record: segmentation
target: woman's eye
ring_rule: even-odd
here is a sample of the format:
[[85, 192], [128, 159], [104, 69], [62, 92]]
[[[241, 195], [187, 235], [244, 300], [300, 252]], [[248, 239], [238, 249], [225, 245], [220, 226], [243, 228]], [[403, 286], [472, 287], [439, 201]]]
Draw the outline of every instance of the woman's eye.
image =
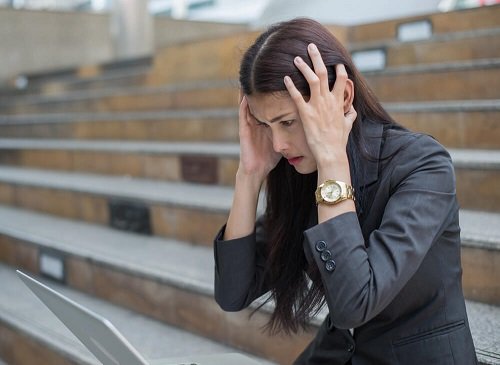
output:
[[257, 121], [257, 125], [260, 126], [267, 128], [270, 126], [266, 123], [258, 122]]
[[284, 126], [291, 126], [294, 122], [294, 120], [286, 120], [288, 121], [283, 121], [280, 123]]

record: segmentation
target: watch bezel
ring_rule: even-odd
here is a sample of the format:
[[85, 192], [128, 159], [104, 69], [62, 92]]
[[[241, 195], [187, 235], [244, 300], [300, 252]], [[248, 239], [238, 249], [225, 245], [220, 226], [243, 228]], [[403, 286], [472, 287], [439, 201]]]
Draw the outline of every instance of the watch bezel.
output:
[[[323, 183], [321, 188], [320, 191], [320, 195], [323, 201], [327, 203], [335, 203], [339, 201], [342, 197], [343, 190], [341, 185], [337, 182], [333, 180], [328, 180]], [[326, 188], [331, 186], [335, 186], [338, 191], [338, 195], [335, 199], [331, 199], [326, 196], [326, 192], [325, 194], [322, 192], [326, 191]]]
[[[318, 186], [315, 192], [316, 202], [317, 205], [321, 204], [330, 205], [334, 205], [343, 201], [347, 199], [351, 199], [355, 202], [354, 188], [350, 185], [344, 182], [332, 179], [328, 179]], [[329, 185], [333, 184], [337, 185], [340, 190], [340, 196], [335, 200], [330, 200], [326, 199], [322, 193], [324, 187]]]

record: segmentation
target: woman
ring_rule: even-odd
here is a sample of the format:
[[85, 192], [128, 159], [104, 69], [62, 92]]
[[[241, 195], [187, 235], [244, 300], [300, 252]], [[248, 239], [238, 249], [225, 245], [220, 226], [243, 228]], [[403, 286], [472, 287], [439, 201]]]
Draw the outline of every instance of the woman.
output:
[[[227, 223], [215, 238], [215, 299], [224, 310], [237, 312], [268, 291], [276, 305], [267, 328], [272, 332], [296, 332], [326, 303], [329, 313], [315, 339], [296, 360], [295, 364], [477, 364], [461, 286], [460, 233], [453, 167], [449, 155], [442, 146], [429, 136], [413, 133], [396, 124], [377, 101], [341, 44], [319, 23], [306, 19], [296, 19], [269, 27], [245, 53], [240, 67], [241, 99], [239, 112], [240, 162], [236, 177], [234, 199]], [[266, 181], [267, 203], [265, 214], [256, 221], [257, 201], [263, 182]]]

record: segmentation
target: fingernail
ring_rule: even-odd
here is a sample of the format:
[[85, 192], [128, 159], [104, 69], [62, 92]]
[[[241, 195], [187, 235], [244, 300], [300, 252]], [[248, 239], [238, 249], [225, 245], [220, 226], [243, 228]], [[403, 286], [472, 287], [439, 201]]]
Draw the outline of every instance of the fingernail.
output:
[[309, 49], [313, 51], [317, 50], [317, 48], [315, 44], [311, 43], [310, 45], [309, 43]]
[[296, 63], [300, 63], [302, 61], [301, 57], [297, 56], [297, 58], [296, 56], [294, 60]]
[[284, 78], [284, 82], [287, 83], [289, 83], [291, 80], [289, 76], [285, 76]]

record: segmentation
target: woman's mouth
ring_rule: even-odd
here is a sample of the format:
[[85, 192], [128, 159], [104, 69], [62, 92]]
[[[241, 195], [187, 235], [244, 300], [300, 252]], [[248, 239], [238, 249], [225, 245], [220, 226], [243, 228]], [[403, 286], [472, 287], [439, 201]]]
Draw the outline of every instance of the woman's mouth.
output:
[[288, 161], [290, 165], [296, 165], [301, 162], [301, 161], [303, 158], [303, 156], [298, 156], [300, 157], [289, 158]]

